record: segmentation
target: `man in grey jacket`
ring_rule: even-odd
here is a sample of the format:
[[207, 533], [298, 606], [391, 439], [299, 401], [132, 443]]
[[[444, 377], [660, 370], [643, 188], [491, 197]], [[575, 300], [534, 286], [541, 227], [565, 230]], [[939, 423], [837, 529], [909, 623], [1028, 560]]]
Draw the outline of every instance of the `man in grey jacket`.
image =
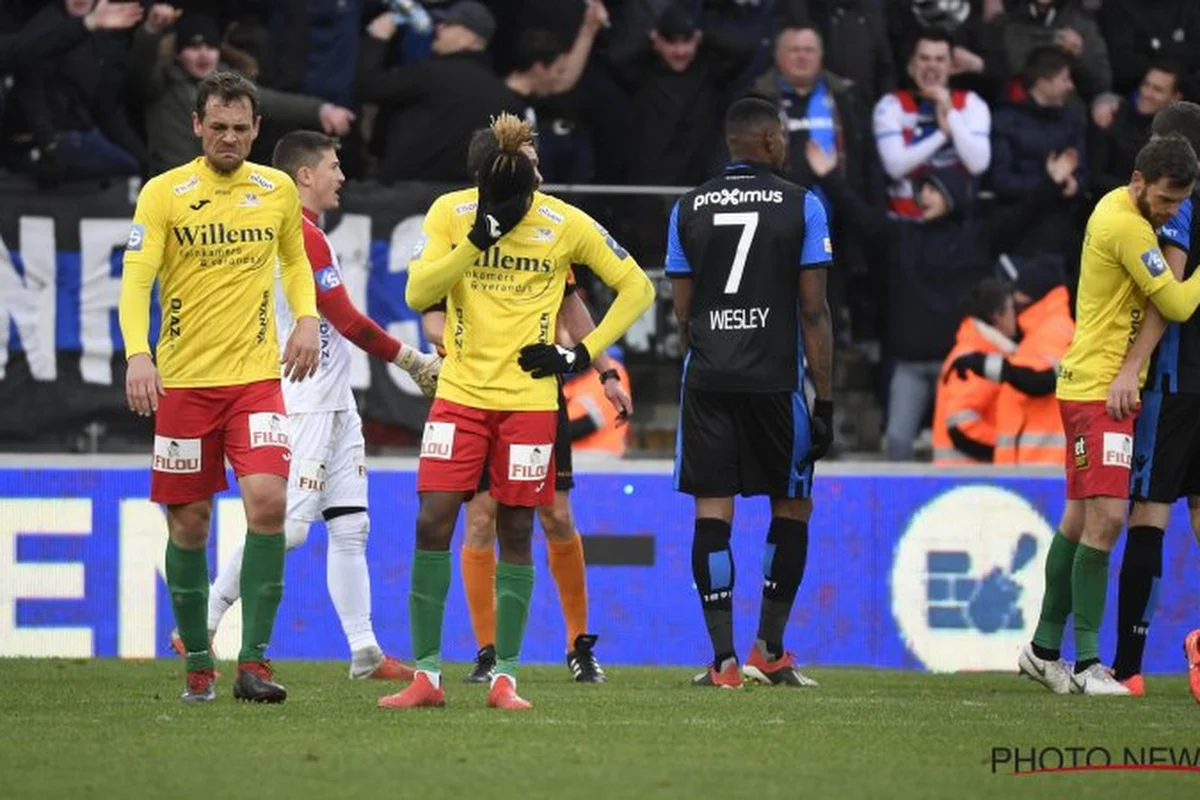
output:
[[[152, 7], [145, 23], [134, 35], [131, 71], [146, 101], [146, 120], [150, 175], [200, 156], [199, 144], [193, 133], [192, 114], [196, 104], [197, 88], [202, 80], [223, 66], [220, 62], [220, 34], [215, 23], [204, 15], [187, 14], [175, 24], [174, 58], [165, 57], [162, 44], [165, 33], [179, 14], [169, 5], [157, 4]], [[330, 135], [344, 136], [354, 118], [354, 112], [316, 98], [258, 87], [263, 116], [289, 127], [321, 130]]]

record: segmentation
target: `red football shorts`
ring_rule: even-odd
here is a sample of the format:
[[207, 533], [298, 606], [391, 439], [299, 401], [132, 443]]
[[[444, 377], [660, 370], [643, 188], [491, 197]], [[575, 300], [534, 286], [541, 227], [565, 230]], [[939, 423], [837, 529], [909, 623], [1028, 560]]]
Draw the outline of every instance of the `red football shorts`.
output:
[[1133, 447], [1133, 432], [1136, 415], [1131, 415], [1120, 421], [1114, 420], [1107, 414], [1104, 401], [1071, 401], [1060, 400], [1059, 404], [1068, 446], [1066, 453], [1067, 499], [1084, 499], [1094, 497], [1111, 497], [1125, 499], [1129, 498]]
[[555, 468], [554, 449], [558, 411], [501, 411], [477, 409], [438, 398], [433, 404], [424, 430], [418, 472], [418, 492], [437, 491], [475, 493], [485, 465], [489, 468], [490, 494], [501, 504], [520, 507], [533, 507], [553, 505]]
[[225, 459], [229, 461], [238, 477], [254, 474], [273, 474], [288, 479], [290, 463], [288, 423], [279, 380], [266, 380], [238, 386], [205, 388], [168, 388], [160, 401], [155, 422], [155, 436], [150, 498], [156, 503], [179, 504], [205, 500], [226, 488]]

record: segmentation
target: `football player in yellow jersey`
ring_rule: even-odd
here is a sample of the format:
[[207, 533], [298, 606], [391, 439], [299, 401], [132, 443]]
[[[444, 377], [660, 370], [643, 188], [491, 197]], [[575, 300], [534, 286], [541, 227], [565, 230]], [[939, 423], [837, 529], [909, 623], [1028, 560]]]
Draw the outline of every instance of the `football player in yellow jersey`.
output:
[[[1200, 272], [1183, 282], [1177, 280], [1162, 255], [1155, 230], [1172, 218], [1192, 192], [1198, 171], [1196, 154], [1185, 138], [1174, 135], [1154, 138], [1138, 153], [1130, 184], [1112, 191], [1102, 198], [1088, 221], [1081, 259], [1076, 334], [1058, 370], [1057, 393], [1066, 436], [1067, 503], [1059, 530], [1048, 551], [1045, 567], [1045, 593], [1035, 635], [1019, 656], [1019, 670], [1059, 694], [1129, 695], [1129, 690], [1099, 661], [1097, 637], [1106, 601], [1109, 555], [1123, 527], [1129, 497], [1135, 415], [1110, 414], [1106, 406], [1110, 387], [1119, 374], [1128, 348], [1136, 338], [1149, 299], [1167, 320], [1188, 320], [1200, 302]], [[1076, 661], [1073, 670], [1061, 657], [1060, 649], [1067, 615], [1074, 614]]]
[[[588, 632], [588, 594], [583, 542], [576, 526], [568, 492], [574, 487], [573, 462], [566, 401], [560, 385], [555, 451], [554, 505], [538, 507], [537, 514], [545, 534], [550, 574], [556, 584], [566, 630], [566, 663], [576, 683], [602, 683], [608, 680], [593, 650], [599, 636]], [[463, 587], [478, 650], [472, 670], [463, 680], [468, 683], [489, 683], [496, 663], [495, 637], [496, 522], [497, 503], [489, 491], [490, 482], [485, 468], [476, 494], [467, 502], [463, 545], [460, 552]], [[596, 327], [590, 313], [576, 291], [573, 275], [569, 273], [564, 296], [558, 312], [558, 342], [579, 342]], [[623, 425], [633, 410], [632, 399], [621, 385], [610, 359], [604, 354], [597, 354], [592, 363], [604, 388], [605, 395], [619, 415], [617, 425]], [[489, 127], [475, 132], [468, 148], [467, 166], [469, 175], [478, 172], [481, 158], [495, 150], [495, 135]], [[445, 303], [423, 312], [422, 319], [426, 336], [441, 349], [445, 330]], [[529, 147], [527, 152], [534, 164], [536, 185], [542, 184], [536, 147]]]
[[[512, 115], [502, 114], [493, 124], [497, 145], [477, 177], [478, 188], [442, 195], [425, 217], [422, 241], [410, 266], [405, 298], [412, 309], [424, 310], [447, 298], [446, 352], [436, 397], [424, 430], [418, 476], [420, 498], [410, 600], [410, 619], [417, 670], [415, 681], [401, 693], [381, 698], [380, 706], [399, 708], [444, 705], [440, 671], [440, 652], [445, 600], [450, 582], [450, 543], [460, 506], [476, 489], [485, 463], [489, 469], [491, 494], [497, 501], [497, 534], [501, 553], [496, 575], [497, 605], [496, 668], [488, 698], [488, 706], [518, 711], [531, 706], [516, 693], [516, 673], [533, 581], [531, 542], [534, 507], [553, 504], [555, 464], [553, 454], [557, 416], [557, 375], [582, 371], [632, 324], [653, 301], [654, 289], [634, 259], [584, 213], [562, 201], [537, 192], [530, 126]], [[595, 329], [571, 350], [555, 345], [556, 316], [571, 263], [585, 263], [617, 293], [614, 303]]]
[[[247, 525], [241, 581], [243, 632], [234, 697], [257, 702], [283, 702], [287, 689], [275, 682], [265, 654], [283, 589], [285, 508], [290, 456], [286, 413], [280, 386], [280, 354], [274, 323], [274, 285], [277, 260], [289, 306], [297, 321], [282, 356], [285, 377], [299, 381], [313, 374], [319, 363], [318, 320], [312, 271], [305, 255], [300, 199], [294, 183], [283, 171], [245, 162], [259, 128], [256, 86], [237, 74], [217, 72], [200, 84], [193, 120], [195, 133], [202, 141], [204, 156], [149, 180], [140, 193], [124, 258], [119, 311], [127, 358], [127, 395], [131, 409], [142, 415], [156, 414], [151, 499], [167, 506], [166, 574], [179, 635], [187, 651], [186, 703], [215, 700], [213, 663], [206, 621], [209, 584], [206, 548], [214, 494], [226, 488], [225, 459], [233, 465], [244, 501]], [[157, 278], [163, 316], [155, 363], [148, 344], [150, 292]]]

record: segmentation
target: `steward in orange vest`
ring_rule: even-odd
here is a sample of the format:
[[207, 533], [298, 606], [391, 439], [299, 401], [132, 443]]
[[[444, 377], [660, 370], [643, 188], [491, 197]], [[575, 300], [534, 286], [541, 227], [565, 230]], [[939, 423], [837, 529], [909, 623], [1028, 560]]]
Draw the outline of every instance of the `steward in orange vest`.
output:
[[[1019, 306], [1018, 326], [1023, 334], [1017, 350], [1002, 361], [975, 354], [960, 357], [958, 366], [996, 382], [1000, 392], [996, 409], [996, 437], [995, 460], [997, 464], [1040, 464], [1060, 466], [1064, 463], [1066, 443], [1057, 399], [1054, 393], [1056, 368], [1071, 342], [1075, 327], [1070, 311], [1070, 298], [1059, 271], [1030, 266], [1017, 276], [1016, 298]], [[1001, 259], [1007, 269], [1012, 269], [1011, 262]]]
[[1017, 349], [1012, 337], [1016, 330], [1015, 314], [1010, 284], [994, 279], [986, 279], [973, 288], [964, 303], [968, 315], [959, 326], [954, 347], [943, 363], [936, 399], [933, 426], [934, 463], [940, 465], [991, 463], [995, 444], [995, 409], [1000, 387], [983, 377], [954, 369], [955, 364], [963, 354], [993, 354], [998, 360]]

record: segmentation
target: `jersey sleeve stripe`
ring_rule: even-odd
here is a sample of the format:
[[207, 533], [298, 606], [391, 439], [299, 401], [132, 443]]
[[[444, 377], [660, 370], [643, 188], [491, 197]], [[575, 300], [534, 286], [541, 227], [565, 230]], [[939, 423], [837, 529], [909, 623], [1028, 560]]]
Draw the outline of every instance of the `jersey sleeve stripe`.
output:
[[665, 267], [665, 273], [672, 276], [687, 277], [693, 274], [692, 267], [683, 248], [679, 234], [679, 210], [681, 201], [677, 201], [674, 206], [669, 220], [668, 227], [667, 253]]

